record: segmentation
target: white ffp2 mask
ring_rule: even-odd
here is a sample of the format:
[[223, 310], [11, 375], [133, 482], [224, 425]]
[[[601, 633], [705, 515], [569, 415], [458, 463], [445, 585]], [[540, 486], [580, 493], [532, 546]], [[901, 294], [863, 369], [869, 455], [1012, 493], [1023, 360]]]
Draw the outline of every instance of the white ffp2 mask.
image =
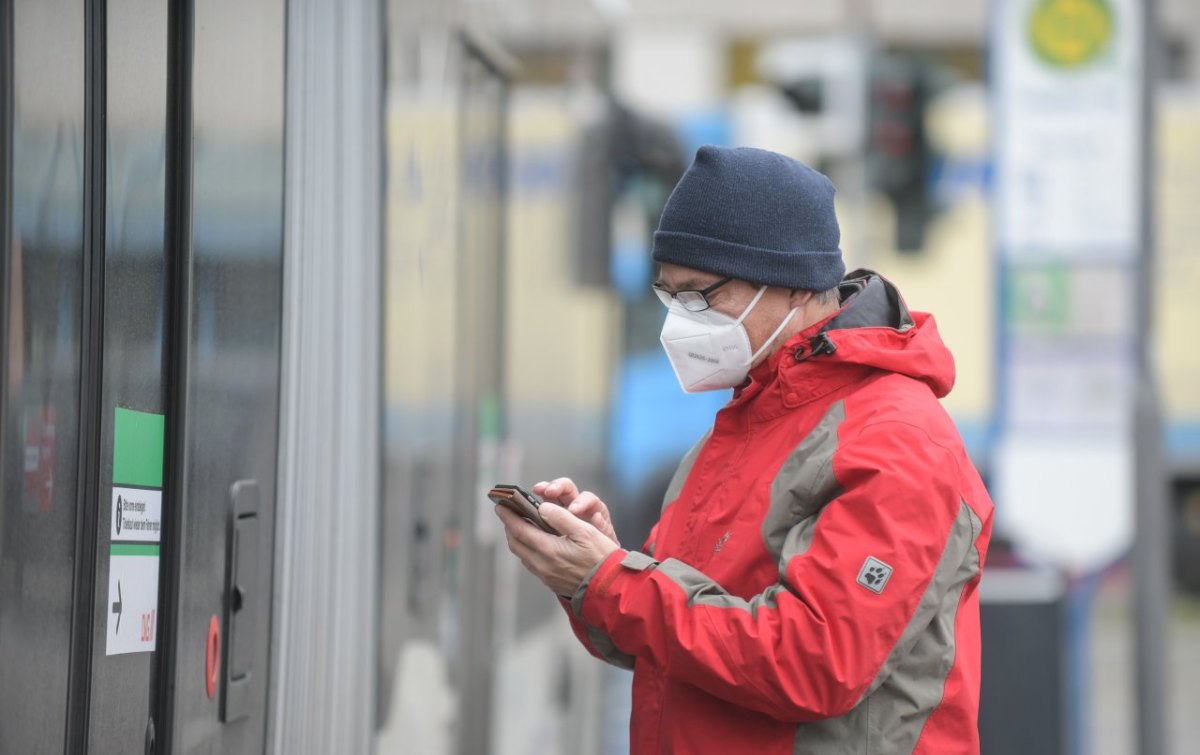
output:
[[762, 286], [741, 315], [736, 319], [712, 309], [696, 312], [686, 310], [676, 299], [670, 303], [660, 338], [661, 342], [683, 391], [692, 393], [736, 387], [744, 381], [752, 364], [784, 329], [797, 310], [793, 308], [776, 329], [757, 351], [751, 353], [751, 344], [743, 323], [766, 291], [767, 286]]

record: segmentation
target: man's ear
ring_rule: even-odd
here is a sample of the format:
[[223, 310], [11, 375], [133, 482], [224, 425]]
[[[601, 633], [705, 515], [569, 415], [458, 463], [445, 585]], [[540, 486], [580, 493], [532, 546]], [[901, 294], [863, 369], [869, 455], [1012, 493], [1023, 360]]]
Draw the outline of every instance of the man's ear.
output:
[[807, 306], [815, 295], [815, 292], [802, 289], [790, 289], [789, 298], [789, 308], [795, 308]]

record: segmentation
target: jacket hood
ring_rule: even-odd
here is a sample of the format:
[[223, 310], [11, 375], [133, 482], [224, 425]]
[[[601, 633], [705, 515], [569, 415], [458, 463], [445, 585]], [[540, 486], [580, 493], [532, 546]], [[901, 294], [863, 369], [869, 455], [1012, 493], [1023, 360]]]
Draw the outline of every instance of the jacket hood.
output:
[[948, 394], [954, 384], [955, 372], [953, 357], [939, 335], [933, 315], [922, 312], [910, 312], [895, 285], [873, 271], [861, 269], [847, 275], [839, 287], [842, 307], [829, 318], [815, 324], [793, 337], [768, 360], [769, 368], [787, 371], [810, 360], [816, 362], [825, 360], [844, 365], [858, 365], [900, 374], [925, 382], [939, 399]]

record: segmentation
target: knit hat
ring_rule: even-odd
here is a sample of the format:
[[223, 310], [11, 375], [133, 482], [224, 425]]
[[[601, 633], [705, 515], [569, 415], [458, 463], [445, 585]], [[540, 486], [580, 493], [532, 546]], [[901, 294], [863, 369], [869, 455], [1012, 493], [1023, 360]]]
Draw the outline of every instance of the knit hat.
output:
[[840, 232], [833, 206], [834, 185], [824, 175], [785, 155], [759, 149], [703, 146], [667, 201], [654, 240], [652, 259], [760, 284], [824, 292], [839, 285], [845, 270], [839, 247]]

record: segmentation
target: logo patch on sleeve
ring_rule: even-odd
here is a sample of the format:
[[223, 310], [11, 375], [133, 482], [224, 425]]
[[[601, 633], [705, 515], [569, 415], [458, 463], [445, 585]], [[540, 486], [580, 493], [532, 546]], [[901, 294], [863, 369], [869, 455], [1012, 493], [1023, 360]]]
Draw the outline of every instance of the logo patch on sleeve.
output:
[[868, 557], [864, 563], [857, 578], [857, 582], [864, 587], [878, 594], [882, 592], [893, 571], [892, 567], [874, 557]]

